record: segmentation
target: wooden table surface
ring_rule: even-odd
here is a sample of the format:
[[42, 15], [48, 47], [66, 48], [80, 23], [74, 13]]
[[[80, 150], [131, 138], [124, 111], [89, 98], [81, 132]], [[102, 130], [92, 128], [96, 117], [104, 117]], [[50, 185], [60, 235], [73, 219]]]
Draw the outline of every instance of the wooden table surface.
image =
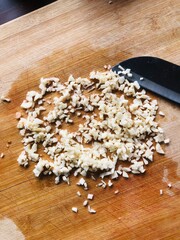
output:
[[[92, 206], [97, 210], [96, 214], [90, 215], [82, 205], [82, 200], [86, 195], [85, 191], [80, 199], [75, 195], [78, 189], [76, 185], [77, 179], [71, 176], [71, 187], [64, 184], [54, 185], [54, 177], [38, 179], [32, 174], [33, 164], [27, 169], [19, 167], [16, 160], [22, 149], [21, 139], [16, 128], [15, 112], [19, 110], [19, 106], [28, 90], [37, 88], [40, 76], [57, 76], [64, 80], [72, 73], [76, 76], [87, 76], [91, 70], [103, 69], [104, 64], [113, 65], [122, 60], [135, 56], [148, 55], [160, 57], [180, 65], [180, 53], [178, 11], [180, 4], [179, 0], [145, 0], [141, 1], [135, 0], [119, 0], [109, 4], [107, 0], [68, 0], [66, 1], [58, 1], [24, 16], [0, 26], [0, 95], [5, 95], [11, 98], [12, 103], [0, 103], [0, 151], [6, 155], [0, 161], [0, 239], [11, 240], [18, 239], [37, 240], [60, 239], [74, 240], [93, 239], [97, 240], [142, 239], [150, 240], [161, 239], [180, 239], [180, 200], [179, 196], [180, 182], [180, 111], [178, 106], [152, 94], [158, 100], [160, 109], [166, 114], [165, 118], [159, 117], [160, 124], [165, 130], [166, 134], [171, 140], [170, 146], [165, 147], [166, 156], [155, 155], [154, 162], [147, 167], [147, 172], [140, 176], [130, 176], [129, 180], [121, 179], [115, 182], [112, 189], [99, 189], [94, 186], [98, 183], [89, 179], [90, 190], [95, 196]], [[71, 210], [72, 205], [80, 208], [78, 214], [74, 214]], [[9, 148], [5, 147], [8, 141], [13, 141]], [[160, 197], [159, 190], [163, 188], [164, 194]], [[172, 188], [168, 190], [167, 183], [172, 183]], [[119, 189], [120, 194], [114, 195], [115, 189]]]

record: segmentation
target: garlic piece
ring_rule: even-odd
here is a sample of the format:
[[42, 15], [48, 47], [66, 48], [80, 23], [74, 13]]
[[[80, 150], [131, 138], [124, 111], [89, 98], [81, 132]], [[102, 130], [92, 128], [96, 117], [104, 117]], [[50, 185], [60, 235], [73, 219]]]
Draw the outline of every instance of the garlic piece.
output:
[[78, 211], [78, 208], [76, 207], [72, 207], [72, 211], [75, 213], [79, 212]]
[[93, 194], [88, 194], [87, 197], [88, 200], [93, 200], [94, 196]]
[[161, 111], [159, 111], [159, 115], [164, 117], [166, 115]]
[[10, 103], [11, 101], [11, 99], [6, 97], [2, 95], [0, 99], [1, 99], [2, 102], [5, 102]]
[[156, 145], [156, 152], [160, 154], [164, 155], [165, 153], [161, 147], [161, 146], [158, 142]]
[[95, 210], [90, 207], [90, 205], [88, 205], [88, 212], [92, 214], [95, 214], [97, 212]]
[[88, 200], [86, 200], [83, 202], [83, 206], [86, 207], [88, 204]]

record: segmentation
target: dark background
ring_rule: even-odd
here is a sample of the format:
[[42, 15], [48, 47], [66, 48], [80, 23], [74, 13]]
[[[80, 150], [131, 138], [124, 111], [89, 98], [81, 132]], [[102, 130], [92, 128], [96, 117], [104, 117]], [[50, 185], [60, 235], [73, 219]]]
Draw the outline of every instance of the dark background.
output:
[[48, 4], [57, 1], [55, 0], [16, 0], [0, 0], [0, 24], [6, 23], [7, 22], [11, 20], [21, 16], [32, 11], [42, 7]]

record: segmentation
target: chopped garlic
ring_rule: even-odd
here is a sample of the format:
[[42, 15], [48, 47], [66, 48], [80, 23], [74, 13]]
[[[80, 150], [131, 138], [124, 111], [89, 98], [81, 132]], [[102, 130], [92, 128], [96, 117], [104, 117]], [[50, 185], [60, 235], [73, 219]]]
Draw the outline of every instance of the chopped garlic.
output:
[[60, 179], [58, 175], [56, 178], [55, 176], [55, 184], [58, 184], [60, 181]]
[[107, 185], [105, 181], [101, 180], [102, 185], [102, 189], [103, 187], [105, 189]]
[[27, 155], [25, 151], [22, 151], [17, 160], [20, 166], [21, 165], [25, 167], [28, 166], [28, 159]]
[[90, 205], [88, 205], [88, 212], [92, 214], [95, 214], [97, 212], [95, 210], [90, 207]]
[[102, 187], [103, 185], [102, 181], [101, 183], [99, 183], [95, 186], [99, 187]]
[[21, 113], [20, 112], [16, 112], [16, 115], [15, 116], [18, 121], [21, 117]]
[[125, 178], [129, 178], [129, 176], [127, 172], [123, 171], [122, 176]]
[[119, 192], [119, 190], [115, 190], [114, 193], [116, 196]]
[[88, 200], [92, 200], [94, 197], [94, 195], [92, 194], [88, 194], [87, 197]]
[[80, 191], [77, 191], [77, 196], [79, 196], [80, 198], [81, 194]]
[[161, 146], [158, 142], [156, 145], [156, 152], [163, 155], [165, 154], [162, 148], [161, 147]]
[[118, 172], [117, 171], [113, 171], [115, 172], [111, 175], [111, 179], [115, 179], [119, 177], [118, 174]]
[[83, 203], [83, 205], [84, 207], [88, 205], [88, 200], [85, 200]]
[[6, 97], [2, 95], [1, 97], [1, 101], [4, 102], [10, 103], [11, 101], [11, 99]]
[[111, 187], [113, 186], [113, 184], [111, 180], [108, 181], [108, 186]]
[[91, 179], [95, 181], [96, 181], [96, 178], [92, 175], [91, 174]]
[[160, 189], [160, 195], [163, 195], [163, 191], [164, 190]]
[[171, 182], [170, 184], [169, 182], [168, 187], [171, 188], [172, 186]]
[[77, 185], [82, 186], [84, 185], [86, 181], [85, 182], [84, 178], [81, 178], [77, 184]]
[[78, 208], [76, 207], [72, 207], [72, 211], [75, 213], [79, 212], [78, 211]]
[[159, 115], [164, 117], [166, 115], [161, 111], [159, 111]]
[[164, 140], [164, 142], [165, 144], [169, 144], [170, 143], [170, 139], [168, 138]]
[[[147, 95], [145, 90], [141, 90], [138, 82], [129, 82], [125, 76], [132, 76], [131, 70], [119, 67], [120, 76], [111, 70], [108, 64], [106, 72], [91, 72], [89, 78], [75, 78], [71, 75], [67, 82], [61, 85], [59, 78], [40, 78], [39, 91], [29, 91], [21, 105], [24, 109], [23, 118], [18, 112], [17, 116], [19, 120], [17, 126], [23, 138], [24, 150], [20, 155], [18, 159], [18, 163], [23, 166], [27, 166], [30, 160], [37, 163], [33, 172], [37, 178], [41, 175], [54, 174], [56, 184], [60, 183], [60, 179], [69, 184], [69, 177], [72, 171], [74, 171], [74, 176], [83, 176], [77, 184], [88, 191], [88, 185], [84, 178], [90, 172], [96, 172], [101, 171], [100, 177], [103, 178], [110, 176], [112, 180], [121, 177], [129, 178], [129, 174], [141, 174], [145, 172], [144, 166], [148, 165], [148, 161], [153, 161], [154, 149], [153, 143], [156, 142], [156, 151], [165, 154], [158, 144], [162, 142], [168, 143], [168, 140], [164, 138], [164, 131], [159, 126], [155, 119], [158, 109], [157, 101], [152, 99]], [[78, 122], [82, 115], [83, 123], [77, 124], [77, 129], [74, 133], [66, 129], [62, 128], [62, 125], [76, 124], [73, 115], [78, 115]], [[42, 146], [50, 161], [42, 159], [38, 151]], [[49, 97], [47, 101], [44, 99], [45, 93], [57, 93], [55, 97]], [[129, 165], [117, 167], [118, 161], [129, 163]], [[51, 105], [50, 111], [42, 106], [37, 106], [46, 103]], [[107, 185], [103, 180], [98, 185], [105, 189]], [[98, 93], [86, 94], [95, 88]], [[107, 186], [112, 186], [111, 179]], [[131, 96], [132, 101], [128, 100]], [[119, 91], [121, 95], [116, 94]], [[89, 143], [89, 147], [85, 145]]]
[[70, 184], [69, 177], [63, 176], [62, 175], [62, 180], [68, 184], [69, 186]]
[[4, 153], [1, 153], [0, 156], [0, 158], [4, 158], [5, 154], [4, 156]]
[[22, 104], [21, 105], [22, 108], [27, 109], [31, 108], [33, 106], [32, 102], [28, 102], [24, 100]]

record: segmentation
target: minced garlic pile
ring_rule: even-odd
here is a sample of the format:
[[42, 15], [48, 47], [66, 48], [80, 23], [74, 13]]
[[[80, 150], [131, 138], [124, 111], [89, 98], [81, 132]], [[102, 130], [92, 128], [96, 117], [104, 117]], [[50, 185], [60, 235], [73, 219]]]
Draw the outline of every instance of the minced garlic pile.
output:
[[[17, 126], [23, 138], [24, 149], [18, 158], [18, 164], [26, 167], [30, 161], [37, 162], [33, 171], [37, 178], [42, 174], [54, 174], [56, 184], [63, 180], [69, 184], [69, 176], [72, 171], [76, 177], [79, 174], [86, 176], [88, 172], [95, 172], [100, 171], [100, 177], [104, 177], [110, 175], [112, 179], [118, 178], [120, 175], [126, 178], [129, 178], [129, 173], [138, 174], [146, 172], [144, 166], [153, 160], [153, 154], [155, 150], [161, 154], [165, 154], [159, 143], [169, 143], [169, 139], [165, 139], [163, 129], [159, 127], [155, 119], [158, 108], [157, 101], [152, 99], [147, 95], [145, 90], [141, 90], [138, 82], [134, 82], [130, 83], [124, 76], [120, 76], [111, 70], [103, 72], [91, 72], [89, 78], [79, 78], [75, 79], [72, 75], [63, 85], [58, 78], [41, 78], [39, 88], [39, 92], [35, 91], [28, 92], [26, 98], [21, 105], [26, 113], [17, 113], [19, 121]], [[73, 132], [67, 131], [67, 125], [75, 125], [77, 130]], [[73, 120], [75, 116], [82, 119], [79, 125]], [[47, 156], [45, 159], [39, 152], [40, 148]], [[123, 162], [130, 164], [124, 167]], [[52, 94], [51, 100], [46, 98]], [[21, 116], [26, 114], [26, 118]]]

